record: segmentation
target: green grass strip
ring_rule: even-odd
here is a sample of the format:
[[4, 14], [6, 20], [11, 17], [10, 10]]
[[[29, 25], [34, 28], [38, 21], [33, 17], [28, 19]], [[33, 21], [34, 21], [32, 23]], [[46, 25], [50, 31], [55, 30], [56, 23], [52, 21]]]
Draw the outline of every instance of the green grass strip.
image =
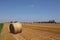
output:
[[0, 34], [1, 32], [3, 27], [3, 23], [0, 23]]

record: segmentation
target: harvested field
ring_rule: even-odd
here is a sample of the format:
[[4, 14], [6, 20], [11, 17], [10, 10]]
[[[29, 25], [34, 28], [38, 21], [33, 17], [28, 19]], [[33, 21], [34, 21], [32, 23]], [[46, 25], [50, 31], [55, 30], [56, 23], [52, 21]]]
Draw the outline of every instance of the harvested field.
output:
[[1, 34], [1, 39], [4, 40], [60, 40], [60, 30], [59, 32], [60, 28], [60, 24], [48, 24], [50, 23], [46, 24], [33, 24], [35, 23], [31, 24], [23, 23], [23, 28], [22, 33], [14, 34], [10, 33], [9, 29], [9, 25], [11, 24], [8, 23], [4, 23], [4, 27]]

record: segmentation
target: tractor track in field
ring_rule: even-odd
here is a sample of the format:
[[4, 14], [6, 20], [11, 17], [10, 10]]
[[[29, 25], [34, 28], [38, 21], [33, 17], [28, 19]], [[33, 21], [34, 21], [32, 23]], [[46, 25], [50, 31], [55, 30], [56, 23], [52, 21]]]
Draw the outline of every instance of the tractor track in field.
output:
[[[60, 34], [53, 32], [55, 33], [51, 32], [47, 31], [49, 30], [45, 31], [43, 29], [39, 30], [36, 30], [31, 28], [23, 27], [22, 33], [14, 34], [10, 33], [9, 28], [9, 23], [5, 23], [1, 34], [2, 40], [60, 40]], [[42, 30], [43, 30], [43, 31], [42, 32]]]

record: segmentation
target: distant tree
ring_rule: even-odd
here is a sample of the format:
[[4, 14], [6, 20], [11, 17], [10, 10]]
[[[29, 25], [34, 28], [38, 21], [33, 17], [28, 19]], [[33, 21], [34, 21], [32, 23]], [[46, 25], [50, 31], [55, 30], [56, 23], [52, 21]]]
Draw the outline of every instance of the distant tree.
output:
[[14, 21], [14, 23], [17, 23], [19, 21]]
[[13, 23], [11, 20], [10, 23]]
[[56, 23], [56, 21], [54, 20], [49, 20], [49, 23]]

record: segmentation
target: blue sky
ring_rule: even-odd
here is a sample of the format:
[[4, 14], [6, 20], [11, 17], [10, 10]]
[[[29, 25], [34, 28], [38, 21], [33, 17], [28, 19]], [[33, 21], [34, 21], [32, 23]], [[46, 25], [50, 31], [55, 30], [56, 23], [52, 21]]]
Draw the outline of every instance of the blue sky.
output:
[[44, 21], [53, 20], [53, 19], [57, 21], [58, 23], [60, 20], [60, 0], [0, 0], [0, 22], [11, 21], [28, 21], [28, 22], [32, 21], [30, 22], [35, 21]]

